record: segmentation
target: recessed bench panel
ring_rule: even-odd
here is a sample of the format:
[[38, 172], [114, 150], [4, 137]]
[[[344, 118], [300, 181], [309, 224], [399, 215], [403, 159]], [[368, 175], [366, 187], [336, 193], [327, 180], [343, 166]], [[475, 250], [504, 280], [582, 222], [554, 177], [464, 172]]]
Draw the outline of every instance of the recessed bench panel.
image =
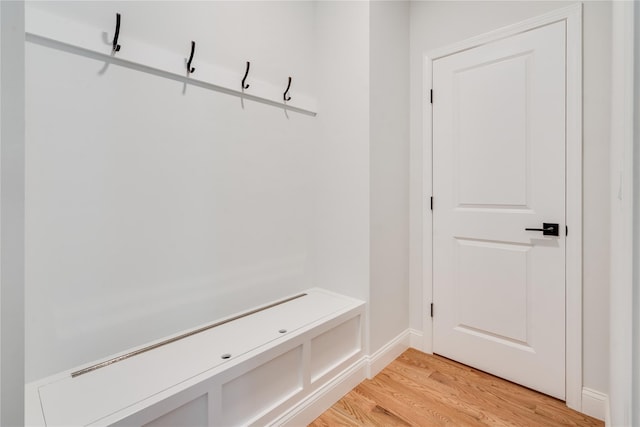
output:
[[302, 368], [302, 345], [250, 371], [223, 385], [221, 395], [222, 419], [220, 425], [245, 425], [255, 418], [301, 391], [303, 387]]
[[310, 365], [311, 377], [311, 382], [313, 383], [361, 350], [360, 316], [351, 319], [334, 328], [333, 328], [311, 340], [311, 361]]

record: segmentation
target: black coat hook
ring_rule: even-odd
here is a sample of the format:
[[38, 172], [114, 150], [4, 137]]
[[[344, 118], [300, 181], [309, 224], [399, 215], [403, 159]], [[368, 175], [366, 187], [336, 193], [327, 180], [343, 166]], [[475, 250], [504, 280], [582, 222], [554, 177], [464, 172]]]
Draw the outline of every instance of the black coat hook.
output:
[[122, 45], [118, 44], [118, 40], [120, 28], [121, 17], [120, 13], [116, 13], [116, 26], [115, 33], [112, 44], [112, 52], [114, 53], [119, 51], [121, 47], [121, 46]]
[[193, 41], [191, 41], [191, 50], [189, 59], [187, 63], [187, 69], [188, 73], [193, 73], [195, 70], [195, 68], [191, 66], [195, 50], [195, 42]]
[[246, 69], [245, 74], [242, 80], [242, 87], [243, 89], [247, 89], [251, 86], [249, 84], [245, 84], [246, 79], [248, 75], [250, 67], [250, 63], [248, 60], [246, 63]]
[[290, 101], [291, 99], [290, 95], [288, 98], [287, 95], [288, 94], [291, 84], [292, 78], [290, 77], [288, 77], [288, 85], [283, 95], [284, 102], [285, 101]]

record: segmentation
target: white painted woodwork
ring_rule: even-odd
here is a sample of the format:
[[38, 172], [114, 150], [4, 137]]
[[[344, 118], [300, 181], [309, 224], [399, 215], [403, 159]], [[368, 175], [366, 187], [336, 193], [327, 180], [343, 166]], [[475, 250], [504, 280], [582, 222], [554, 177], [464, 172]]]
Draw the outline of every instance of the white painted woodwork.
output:
[[302, 345], [301, 345], [222, 385], [221, 392], [221, 419], [214, 424], [229, 425], [246, 425], [258, 414], [270, 409], [292, 397], [303, 389], [302, 361]]
[[[433, 151], [434, 237], [433, 250], [434, 352], [476, 367], [559, 398], [565, 397], [565, 74], [565, 21], [552, 24], [438, 59], [433, 62]], [[550, 237], [524, 228], [541, 228], [543, 222], [560, 224], [560, 237]]]
[[[124, 32], [119, 40], [125, 47], [113, 55], [111, 41], [113, 28], [97, 28], [67, 17], [51, 13], [41, 8], [32, 6], [29, 10], [25, 24], [27, 41], [90, 57], [96, 57], [123, 66], [200, 86], [211, 90], [242, 97], [247, 99], [285, 108], [289, 110], [316, 116], [317, 102], [313, 97], [295, 90], [294, 85], [291, 94], [296, 93], [289, 102], [283, 102], [283, 95], [287, 82], [287, 75], [283, 75], [280, 83], [262, 81], [255, 71], [251, 74], [250, 89], [242, 90], [239, 83], [245, 69], [232, 70], [201, 61], [195, 53], [193, 65], [196, 70], [193, 74], [187, 74], [185, 56], [189, 54], [189, 36], [185, 35], [186, 52], [183, 56], [141, 40], [127, 38]], [[198, 48], [198, 43], [207, 44], [206, 39], [196, 42], [196, 49], [201, 49], [202, 45]], [[123, 33], [126, 28], [123, 23]]]
[[[311, 289], [302, 297], [211, 329], [82, 375], [72, 378], [69, 371], [27, 385], [27, 395], [38, 395], [40, 399], [28, 398], [28, 425], [176, 425], [203, 425], [202, 420], [208, 425], [264, 425], [279, 416], [322, 384], [311, 384], [312, 369], [309, 360], [321, 360], [314, 367], [321, 367], [320, 375], [330, 369], [337, 375], [363, 357], [362, 330], [364, 302], [319, 289]], [[225, 352], [232, 355], [227, 361], [220, 358]], [[335, 376], [322, 377], [327, 382]]]
[[409, 348], [417, 348], [416, 342], [421, 338], [415, 339], [419, 332], [409, 329], [407, 329], [392, 340], [386, 343], [383, 347], [372, 353], [369, 357], [369, 367], [367, 375], [367, 378], [371, 379], [402, 354], [406, 350]]
[[310, 367], [311, 383], [314, 384], [320, 380], [341, 364], [359, 352], [362, 348], [362, 344], [360, 339], [361, 333], [361, 318], [353, 318], [348, 321], [312, 339], [310, 345], [311, 358], [310, 359]]
[[581, 412], [597, 419], [605, 421], [605, 425], [611, 425], [610, 421], [606, 423], [607, 415], [610, 409], [610, 401], [608, 395], [585, 387], [582, 391], [582, 403]]
[[[567, 69], [566, 130], [566, 221], [570, 230], [566, 242], [566, 401], [568, 407], [580, 411], [583, 385], [606, 391], [608, 372], [605, 368], [607, 357], [605, 328], [600, 327], [609, 314], [606, 305], [603, 310], [601, 284], [608, 273], [608, 260], [602, 254], [609, 235], [600, 225], [608, 222], [607, 210], [600, 201], [607, 198], [605, 187], [600, 185], [609, 174], [602, 162], [608, 152], [597, 144], [608, 127], [607, 105], [583, 99], [583, 83], [588, 98], [599, 99], [608, 89], [601, 82], [608, 79], [607, 68], [598, 65], [606, 62], [609, 54], [608, 43], [592, 42], [607, 40], [610, 27], [608, 12], [610, 5], [602, 3], [576, 3], [563, 7], [550, 3], [520, 2], [486, 7], [482, 4], [440, 5], [414, 4], [411, 17], [413, 56], [423, 54], [423, 62], [412, 65], [413, 84], [423, 91], [412, 91], [412, 109], [415, 113], [412, 128], [412, 155], [411, 226], [423, 232], [414, 236], [411, 242], [412, 265], [411, 272], [412, 293], [423, 296], [411, 304], [412, 326], [421, 319], [424, 333], [421, 348], [432, 353], [432, 319], [428, 313], [433, 296], [432, 258], [433, 225], [428, 196], [433, 192], [432, 177], [432, 105], [429, 100], [429, 91], [432, 87], [432, 65], [435, 60], [557, 22], [566, 22]], [[583, 239], [583, 227], [589, 230], [588, 237]], [[583, 184], [589, 196], [583, 197]], [[585, 52], [583, 81], [583, 43]], [[583, 140], [583, 104], [585, 119]], [[460, 14], [462, 8], [468, 13]]]
[[144, 425], [144, 427], [173, 427], [177, 426], [186, 427], [195, 427], [207, 425], [208, 421], [208, 395], [203, 395], [152, 421]]
[[609, 284], [610, 311], [609, 324], [609, 370], [610, 416], [607, 425], [616, 426], [639, 425], [633, 418], [640, 403], [640, 384], [633, 384], [638, 375], [638, 351], [637, 344], [639, 331], [633, 328], [638, 318], [637, 309], [638, 287], [637, 260], [638, 242], [635, 228], [638, 215], [637, 185], [638, 181], [638, 131], [637, 114], [634, 110], [638, 105], [636, 84], [638, 80], [638, 58], [634, 59], [635, 44], [639, 42], [634, 27], [634, 11], [639, 5], [635, 2], [616, 2], [612, 9], [612, 76], [611, 97], [612, 101], [611, 118], [610, 152], [611, 176], [610, 180], [611, 192], [610, 202], [611, 210], [611, 243], [610, 252], [611, 268]]

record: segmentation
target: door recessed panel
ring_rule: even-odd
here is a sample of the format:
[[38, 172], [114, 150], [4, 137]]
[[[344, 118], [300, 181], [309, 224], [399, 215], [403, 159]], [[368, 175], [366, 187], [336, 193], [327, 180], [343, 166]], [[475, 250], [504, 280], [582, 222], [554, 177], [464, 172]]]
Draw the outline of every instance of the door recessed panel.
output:
[[458, 161], [456, 169], [458, 206], [491, 206], [522, 207], [527, 205], [528, 163], [527, 159], [528, 131], [528, 117], [529, 53], [458, 70], [453, 77], [455, 104], [453, 114], [454, 143]]
[[457, 327], [471, 331], [476, 334], [481, 333], [494, 337], [523, 344], [527, 342], [528, 284], [528, 256], [531, 248], [526, 245], [456, 239], [456, 249], [455, 274]]

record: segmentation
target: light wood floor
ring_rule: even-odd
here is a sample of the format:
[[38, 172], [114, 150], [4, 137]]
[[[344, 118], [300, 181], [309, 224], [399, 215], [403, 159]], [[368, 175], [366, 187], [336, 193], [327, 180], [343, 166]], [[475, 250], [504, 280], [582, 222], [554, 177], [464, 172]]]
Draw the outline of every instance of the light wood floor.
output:
[[410, 348], [371, 380], [365, 380], [312, 423], [311, 427], [358, 426], [559, 426], [604, 426], [603, 422], [569, 409], [561, 401], [436, 355], [428, 355]]

